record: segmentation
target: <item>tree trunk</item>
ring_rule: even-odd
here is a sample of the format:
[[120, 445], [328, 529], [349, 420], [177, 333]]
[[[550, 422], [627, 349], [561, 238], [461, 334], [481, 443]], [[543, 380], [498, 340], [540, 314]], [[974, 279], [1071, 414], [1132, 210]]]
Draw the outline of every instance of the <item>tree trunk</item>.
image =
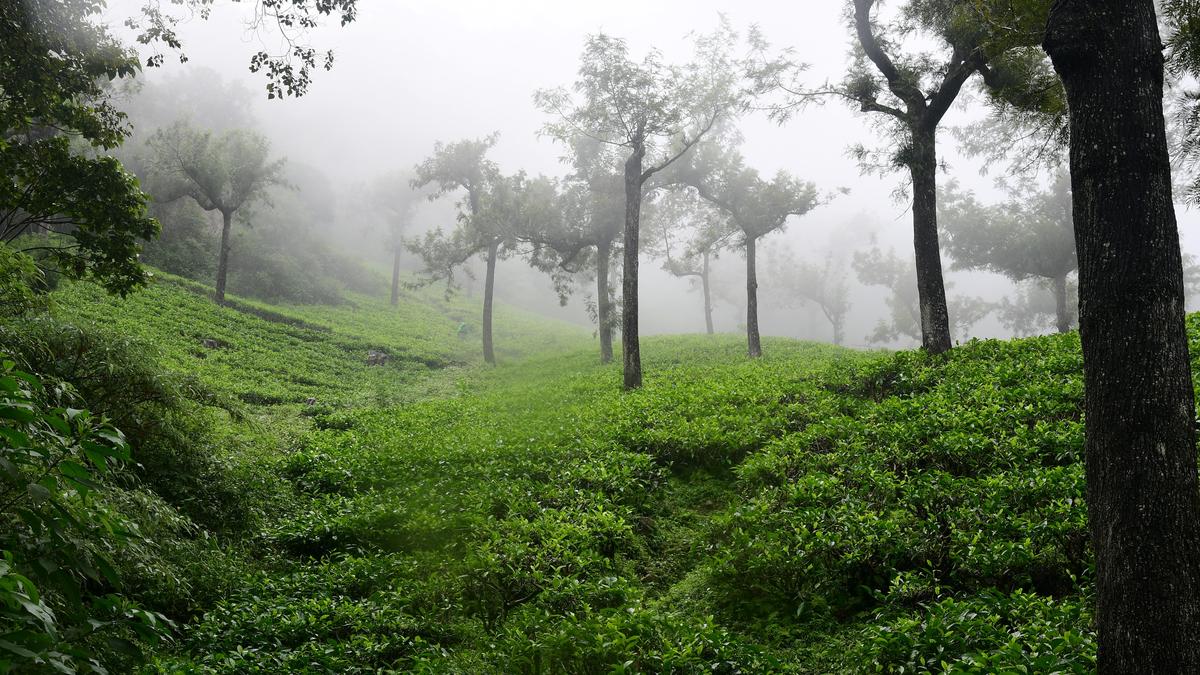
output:
[[747, 235], [746, 244], [746, 280], [747, 302], [746, 318], [748, 349], [749, 358], [759, 358], [762, 354], [758, 320], [757, 284], [756, 263], [756, 238]]
[[710, 279], [710, 257], [708, 251], [703, 254], [702, 270], [701, 277], [704, 306], [706, 329], [706, 333], [710, 335], [714, 334], [713, 311], [711, 296]]
[[645, 146], [637, 145], [625, 163], [625, 190], [626, 202], [623, 257], [623, 311], [622, 334], [623, 362], [623, 384], [626, 391], [642, 387], [642, 371], [640, 355], [638, 309], [638, 262], [640, 227], [640, 214], [643, 184], [642, 175]]
[[1200, 506], [1196, 461], [1195, 412], [1185, 324], [1182, 268], [1163, 113], [1163, 55], [1153, 0], [1058, 0], [1051, 11], [1044, 46], [1065, 85], [1070, 113], [1071, 162], [1075, 233], [1079, 258], [1080, 330], [1084, 362], [1087, 492], [1090, 531], [1097, 558], [1098, 672], [1103, 673], [1200, 673]]
[[613, 328], [611, 312], [609, 276], [609, 269], [611, 253], [611, 243], [606, 241], [597, 244], [597, 315], [600, 346], [601, 364], [610, 364], [613, 359], [612, 332]]
[[1066, 275], [1053, 279], [1053, 290], [1055, 298], [1056, 312], [1056, 322], [1058, 333], [1068, 333], [1071, 329], [1071, 319], [1067, 299], [1067, 280]]
[[400, 277], [401, 249], [396, 246], [393, 256], [393, 262], [391, 288], [391, 295], [390, 304], [394, 307], [398, 306], [399, 299]]
[[912, 131], [912, 156], [909, 163], [913, 187], [914, 244], [923, 348], [933, 355], [949, 351], [952, 345], [939, 244], [937, 216], [937, 178], [936, 132], [919, 126]]
[[496, 266], [500, 241], [493, 241], [488, 250], [486, 274], [485, 279], [482, 332], [483, 353], [486, 364], [496, 364], [493, 346], [493, 302]]
[[844, 317], [843, 319], [831, 321], [833, 330], [833, 341], [836, 346], [840, 346], [844, 344]]
[[219, 254], [215, 293], [215, 299], [218, 304], [224, 304], [225, 298], [229, 256], [231, 248], [232, 211], [222, 211], [222, 231]]

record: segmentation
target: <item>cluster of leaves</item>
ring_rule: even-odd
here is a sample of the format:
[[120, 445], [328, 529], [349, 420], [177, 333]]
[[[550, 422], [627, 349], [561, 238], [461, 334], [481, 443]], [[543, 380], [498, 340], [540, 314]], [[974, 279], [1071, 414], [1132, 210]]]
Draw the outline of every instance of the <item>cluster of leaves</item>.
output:
[[[282, 52], [276, 53], [260, 50], [251, 56], [248, 67], [252, 73], [263, 72], [267, 79], [266, 88], [270, 99], [303, 96], [311, 83], [312, 71], [319, 66], [325, 70], [332, 69], [334, 58], [332, 50], [321, 54], [305, 41], [306, 33], [318, 27], [324, 16], [337, 16], [342, 27], [357, 19], [357, 0], [247, 0], [251, 8], [247, 29], [259, 34], [273, 32], [286, 45]], [[148, 0], [138, 16], [131, 16], [126, 21], [127, 26], [138, 31], [137, 41], [144, 45], [164, 45], [173, 50], [181, 50], [184, 46], [177, 29], [180, 23], [194, 15], [208, 20], [215, 0], [172, 0], [171, 5], [182, 10], [177, 13], [164, 9], [160, 2]], [[160, 66], [164, 60], [163, 53], [156, 51], [145, 60], [148, 66]], [[185, 63], [189, 59], [184, 52], [179, 51], [179, 60]]]
[[141, 608], [121, 594], [122, 580], [114, 559], [124, 554], [142, 538], [134, 523], [122, 515], [106, 497], [107, 485], [131, 456], [124, 435], [91, 413], [73, 406], [73, 394], [67, 387], [46, 387], [38, 378], [16, 369], [13, 361], [4, 358], [0, 370], [0, 556], [0, 670], [53, 669], [63, 672], [106, 672], [105, 667], [139, 655], [141, 647], [165, 637], [169, 625], [162, 615]]
[[86, 0], [68, 0], [61, 2], [9, 2], [0, 7], [0, 41], [6, 45], [0, 61], [0, 168], [6, 178], [0, 184], [0, 245], [9, 246], [25, 235], [66, 234], [66, 243], [39, 236], [22, 248], [42, 250], [46, 265], [71, 276], [93, 278], [113, 292], [124, 294], [144, 284], [147, 278], [137, 262], [139, 241], [157, 236], [159, 227], [146, 213], [146, 197], [118, 160], [100, 153], [118, 146], [127, 134], [124, 116], [113, 106], [107, 82], [132, 76], [137, 70], [137, 58], [114, 38], [98, 18], [104, 4]]

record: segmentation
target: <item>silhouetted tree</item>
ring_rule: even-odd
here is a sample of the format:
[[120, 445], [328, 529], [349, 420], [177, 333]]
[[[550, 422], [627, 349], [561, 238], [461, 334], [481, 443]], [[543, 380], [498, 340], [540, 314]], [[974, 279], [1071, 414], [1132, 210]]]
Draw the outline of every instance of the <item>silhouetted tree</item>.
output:
[[1061, 171], [1048, 191], [1036, 191], [1028, 186], [1014, 192], [1009, 201], [991, 206], [981, 205], [972, 193], [960, 191], [956, 183], [950, 183], [942, 193], [941, 209], [946, 237], [946, 249], [952, 259], [954, 269], [978, 269], [999, 273], [1017, 282], [1034, 279], [1049, 285], [1053, 293], [1055, 324], [1060, 333], [1072, 330], [1074, 314], [1068, 303], [1068, 278], [1078, 267], [1071, 216], [1070, 178]]
[[804, 215], [819, 205], [816, 187], [810, 182], [801, 181], [782, 171], [769, 181], [762, 179], [755, 169], [746, 166], [740, 152], [722, 143], [704, 143], [689, 159], [688, 163], [676, 168], [676, 178], [725, 214], [738, 233], [732, 243], [746, 252], [746, 314], [748, 353], [752, 359], [762, 355], [758, 316], [757, 245], [762, 237], [783, 229], [791, 217]]
[[390, 296], [391, 306], [398, 306], [400, 287], [401, 255], [405, 249], [404, 233], [411, 227], [414, 213], [420, 201], [424, 196], [423, 192], [414, 188], [412, 175], [407, 172], [395, 172], [378, 178], [371, 189], [370, 198], [372, 204], [383, 217], [386, 227], [385, 240], [387, 246], [392, 253], [392, 272]]
[[647, 250], [653, 255], [663, 260], [662, 268], [676, 277], [692, 279], [698, 284], [702, 295], [706, 334], [715, 333], [713, 318], [712, 263], [736, 234], [729, 217], [691, 191], [673, 190], [664, 192], [654, 201], [648, 220], [650, 225]]
[[590, 275], [595, 280], [595, 302], [588, 308], [593, 312], [600, 344], [601, 362], [607, 364], [613, 360], [614, 302], [611, 282], [613, 253], [619, 249], [624, 219], [624, 198], [623, 177], [616, 169], [620, 164], [615, 147], [581, 135], [570, 139], [570, 153], [566, 159], [574, 169], [558, 186], [558, 214], [524, 219], [524, 229], [516, 234], [519, 239], [534, 246], [529, 259], [535, 267], [550, 273], [564, 303], [574, 281]]
[[778, 250], [768, 258], [768, 268], [772, 276], [772, 285], [779, 289], [778, 297], [783, 305], [789, 307], [811, 303], [816, 305], [831, 325], [834, 345], [844, 345], [846, 319], [851, 306], [844, 262], [839, 262], [832, 253], [827, 255], [820, 264], [805, 260], [799, 260], [789, 247]]
[[[915, 271], [912, 265], [890, 250], [885, 254], [876, 247], [868, 251], [855, 253], [852, 265], [861, 283], [870, 286], [877, 286], [887, 289], [889, 293], [885, 301], [890, 315], [880, 320], [873, 333], [866, 338], [869, 342], [885, 344], [894, 342], [904, 336], [919, 342], [923, 335], [921, 322], [920, 303]], [[949, 303], [950, 315], [956, 318], [951, 325], [954, 334], [961, 339], [966, 339], [972, 327], [997, 308], [981, 298], [970, 296], [951, 296]]]
[[214, 297], [218, 303], [224, 303], [227, 278], [233, 218], [238, 211], [251, 202], [264, 198], [268, 187], [282, 184], [281, 171], [285, 160], [269, 160], [270, 144], [262, 135], [247, 130], [230, 130], [217, 135], [195, 129], [186, 123], [181, 122], [156, 132], [147, 142], [154, 155], [149, 166], [151, 191], [159, 199], [167, 202], [186, 197], [190, 198], [205, 210], [219, 212], [223, 218]]
[[413, 188], [435, 187], [428, 199], [436, 199], [449, 193], [461, 191], [466, 195], [458, 202], [458, 225], [449, 235], [439, 229], [426, 235], [424, 239], [408, 241], [409, 248], [424, 260], [429, 280], [444, 278], [451, 283], [454, 269], [479, 253], [486, 255], [486, 269], [482, 326], [483, 353], [486, 363], [495, 364], [492, 326], [496, 262], [507, 251], [505, 245], [509, 235], [485, 211], [484, 202], [502, 180], [498, 167], [486, 155], [499, 139], [498, 132], [482, 139], [464, 140], [449, 144], [435, 143], [434, 154], [417, 166], [412, 184]]

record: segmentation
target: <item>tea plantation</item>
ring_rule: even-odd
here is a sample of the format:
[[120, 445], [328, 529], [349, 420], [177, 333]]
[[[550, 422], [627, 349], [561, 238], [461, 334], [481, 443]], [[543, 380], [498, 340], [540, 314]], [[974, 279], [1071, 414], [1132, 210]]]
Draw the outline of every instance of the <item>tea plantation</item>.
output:
[[[155, 429], [138, 415], [108, 414], [127, 433], [137, 471], [114, 500], [153, 535], [119, 560], [129, 599], [172, 622], [165, 641], [129, 638], [149, 658], [143, 673], [423, 672], [438, 673], [568, 673], [1091, 672], [1096, 654], [1091, 619], [1092, 558], [1085, 523], [1079, 343], [1076, 335], [969, 343], [943, 357], [857, 352], [817, 344], [767, 339], [764, 359], [747, 362], [740, 336], [657, 337], [645, 341], [646, 388], [623, 395], [616, 366], [600, 366], [588, 332], [502, 309], [497, 325], [498, 368], [480, 366], [472, 302], [410, 292], [396, 309], [364, 296], [343, 307], [280, 307], [240, 300], [219, 309], [181, 280], [167, 278], [125, 301], [84, 286], [70, 286], [54, 295], [54, 322], [10, 327], [9, 345], [34, 332], [93, 355], [121, 401], [134, 389], [166, 390], [155, 410], [171, 410], [176, 422]], [[31, 347], [17, 363], [69, 379], [70, 349], [40, 360]], [[106, 412], [101, 390], [75, 384], [94, 411]], [[111, 334], [121, 334], [143, 356], [133, 360]], [[372, 352], [388, 356], [382, 365], [367, 365]]]

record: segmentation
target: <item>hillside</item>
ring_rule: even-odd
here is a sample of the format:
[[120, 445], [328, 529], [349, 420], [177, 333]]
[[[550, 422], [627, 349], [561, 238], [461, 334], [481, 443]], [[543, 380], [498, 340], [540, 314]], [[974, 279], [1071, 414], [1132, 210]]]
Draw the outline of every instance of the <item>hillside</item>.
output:
[[[622, 395], [617, 366], [599, 366], [586, 332], [502, 310], [498, 333], [503, 363], [495, 369], [474, 367], [475, 340], [455, 335], [471, 303], [418, 294], [407, 297], [398, 311], [364, 297], [345, 307], [214, 306], [180, 282], [169, 279], [123, 302], [74, 285], [54, 298], [59, 319], [95, 321], [154, 346], [158, 362], [235, 401], [220, 423], [225, 473], [236, 476], [231, 501], [198, 514], [216, 534], [201, 558], [170, 563], [190, 589], [168, 597], [167, 614], [179, 623], [176, 642], [159, 648], [150, 672], [278, 673], [299, 672], [609, 673], [614, 672], [1090, 672], [1096, 654], [1089, 611], [1092, 568], [1085, 523], [1078, 336], [967, 343], [944, 358], [915, 353], [873, 354], [787, 340], [766, 340], [764, 360], [746, 362], [740, 336], [659, 337], [645, 340], [646, 388]], [[221, 526], [221, 509], [250, 511], [234, 529]], [[371, 349], [392, 355], [385, 366], [365, 365]], [[140, 600], [163, 606], [152, 585]]]
[[[351, 294], [343, 305], [273, 305], [231, 296], [229, 308], [216, 307], [209, 298], [211, 287], [156, 271], [156, 284], [125, 299], [110, 296], [90, 284], [74, 284], [54, 295], [55, 317], [67, 322], [96, 325], [149, 345], [164, 367], [196, 375], [205, 384], [252, 404], [301, 404], [314, 397], [321, 403], [391, 402], [413, 397], [435, 374], [479, 364], [479, 301], [459, 295], [447, 298], [436, 288], [405, 292], [396, 309], [377, 298]], [[538, 353], [584, 348], [588, 341], [587, 330], [500, 307], [496, 321], [497, 357], [512, 361]], [[388, 357], [383, 367], [367, 365], [372, 351]]]

